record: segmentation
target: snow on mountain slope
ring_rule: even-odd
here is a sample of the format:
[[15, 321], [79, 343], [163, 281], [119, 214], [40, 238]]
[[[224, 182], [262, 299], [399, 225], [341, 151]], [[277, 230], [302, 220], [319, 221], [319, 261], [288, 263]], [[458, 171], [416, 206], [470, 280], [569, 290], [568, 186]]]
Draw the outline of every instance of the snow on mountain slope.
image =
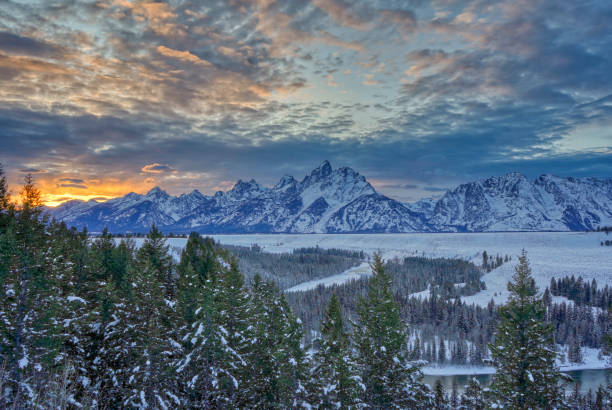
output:
[[461, 185], [453, 190], [449, 190], [437, 203], [429, 222], [438, 231], [478, 232], [483, 231], [547, 231], [589, 230], [601, 225], [611, 224], [612, 219], [612, 180], [562, 178], [544, 175], [531, 182], [519, 173], [511, 173], [501, 177], [494, 177]]
[[[194, 230], [207, 233], [282, 232], [309, 233], [364, 231], [393, 231], [400, 232], [424, 226], [419, 214], [410, 211], [398, 202], [378, 194], [365, 178], [350, 168], [342, 167], [334, 170], [327, 160], [299, 182], [290, 176], [285, 176], [272, 188], [263, 187], [254, 180], [246, 181], [239, 180], [228, 192], [218, 192], [213, 196], [205, 196], [197, 191], [176, 198], [156, 187], [143, 196], [134, 193], [102, 203], [67, 203], [51, 211], [69, 224], [88, 227], [90, 231], [101, 231], [105, 225], [112, 231], [146, 231], [154, 223], [166, 231], [183, 232]], [[367, 213], [369, 217], [361, 222], [363, 215], [348, 215], [350, 203]]]
[[90, 231], [99, 233], [106, 225], [112, 232], [131, 231], [147, 231], [153, 223], [165, 231], [184, 232], [195, 230], [204, 233], [258, 233], [431, 232], [532, 231], [560, 231], [592, 229], [599, 225], [612, 225], [612, 180], [563, 178], [544, 175], [532, 182], [520, 174], [514, 173], [464, 184], [449, 191], [437, 201], [429, 199], [412, 204], [403, 204], [376, 192], [363, 176], [348, 167], [333, 169], [327, 160], [300, 181], [286, 175], [272, 188], [262, 186], [252, 179], [247, 182], [240, 180], [228, 191], [206, 196], [197, 191], [175, 197], [156, 187], [144, 195], [132, 193], [102, 203], [94, 202], [70, 201], [50, 210], [51, 215], [77, 227], [87, 226]]

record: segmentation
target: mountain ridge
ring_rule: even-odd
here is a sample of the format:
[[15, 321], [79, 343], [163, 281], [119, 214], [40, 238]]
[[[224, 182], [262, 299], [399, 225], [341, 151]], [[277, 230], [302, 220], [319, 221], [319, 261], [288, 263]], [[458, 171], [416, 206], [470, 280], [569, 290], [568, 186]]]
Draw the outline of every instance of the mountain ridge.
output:
[[52, 216], [78, 228], [87, 227], [89, 231], [98, 232], [107, 226], [111, 232], [146, 232], [153, 223], [168, 232], [186, 232], [194, 230], [203, 233], [359, 233], [527, 231], [570, 231], [594, 229], [598, 225], [612, 224], [612, 179], [582, 178], [563, 178], [545, 174], [530, 182], [523, 174], [515, 172], [461, 184], [449, 190], [438, 200], [426, 199], [410, 204], [405, 204], [377, 192], [363, 175], [346, 166], [333, 169], [329, 161], [324, 161], [300, 181], [286, 174], [272, 187], [264, 187], [252, 179], [248, 181], [238, 180], [230, 190], [217, 192], [210, 197], [196, 190], [176, 196], [170, 195], [159, 187], [154, 187], [144, 195], [132, 193], [103, 202], [72, 200], [49, 210]]

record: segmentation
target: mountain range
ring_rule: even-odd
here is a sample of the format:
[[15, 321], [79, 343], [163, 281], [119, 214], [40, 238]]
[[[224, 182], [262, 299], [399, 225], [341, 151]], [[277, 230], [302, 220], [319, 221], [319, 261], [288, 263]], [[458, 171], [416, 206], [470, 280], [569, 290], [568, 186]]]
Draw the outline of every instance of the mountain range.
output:
[[438, 200], [426, 199], [413, 203], [403, 203], [378, 193], [364, 177], [349, 167], [334, 168], [325, 161], [300, 181], [286, 174], [273, 188], [263, 187], [252, 179], [247, 182], [240, 180], [228, 191], [220, 191], [211, 196], [206, 196], [195, 190], [188, 194], [173, 197], [157, 186], [144, 195], [133, 193], [103, 202], [72, 200], [49, 210], [52, 217], [78, 227], [87, 227], [90, 232], [100, 232], [105, 226], [112, 232], [145, 232], [154, 223], [165, 232], [238, 233], [355, 233], [400, 232], [474, 232], [497, 231], [576, 231], [593, 229], [600, 225], [612, 225], [612, 179], [580, 178], [562, 178], [545, 174], [532, 181], [517, 173], [470, 182], [449, 190]]

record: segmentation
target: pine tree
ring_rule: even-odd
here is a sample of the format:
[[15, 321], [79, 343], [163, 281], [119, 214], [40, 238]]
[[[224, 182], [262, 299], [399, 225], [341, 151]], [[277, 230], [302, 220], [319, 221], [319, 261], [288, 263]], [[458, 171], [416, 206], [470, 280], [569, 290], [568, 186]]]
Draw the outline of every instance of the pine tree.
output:
[[555, 364], [556, 353], [553, 349], [553, 326], [544, 322], [546, 309], [538, 293], [524, 249], [511, 282], [507, 285], [511, 295], [507, 304], [499, 308], [499, 322], [494, 342], [489, 345], [496, 370], [490, 392], [492, 403], [505, 408], [521, 409], [540, 408], [554, 408], [562, 405], [562, 394], [560, 386], [561, 374]]
[[[237, 380], [238, 389], [233, 384], [228, 386], [228, 394], [234, 403], [240, 404], [244, 398], [241, 395], [242, 387], [248, 383], [247, 377], [249, 369], [247, 361], [252, 342], [251, 337], [253, 307], [247, 291], [244, 287], [244, 277], [238, 268], [237, 261], [230, 258], [229, 266], [225, 266], [219, 279], [219, 290], [217, 296], [217, 303], [219, 314], [219, 326], [226, 331], [226, 347], [231, 350], [230, 358], [233, 359], [230, 364], [232, 374]], [[227, 259], [227, 254], [222, 257]]]
[[0, 358], [9, 371], [9, 381], [13, 398], [18, 401], [25, 400], [23, 393], [28, 390], [30, 399], [34, 400], [31, 391], [32, 376], [40, 374], [57, 364], [56, 358], [60, 355], [62, 342], [55, 284], [49, 273], [49, 268], [54, 262], [49, 256], [49, 242], [46, 229], [47, 218], [42, 215], [42, 203], [39, 190], [35, 187], [32, 177], [27, 175], [20, 195], [21, 202], [18, 208], [10, 211], [9, 220], [1, 237], [1, 245], [3, 252], [3, 269], [0, 286], [3, 296], [0, 300], [0, 331], [1, 343]]
[[0, 233], [2, 226], [1, 224], [2, 220], [2, 215], [5, 215], [9, 209], [10, 199], [7, 180], [4, 171], [2, 164], [0, 162]]
[[445, 390], [440, 380], [441, 379], [437, 379], [435, 384], [434, 391], [434, 410], [446, 410], [449, 408], [448, 405]]
[[248, 383], [244, 388], [243, 394], [247, 401], [245, 408], [306, 408], [310, 406], [308, 400], [310, 393], [307, 383], [310, 374], [309, 361], [302, 343], [303, 336], [301, 322], [292, 314], [284, 297], [273, 283], [263, 281], [257, 274], [253, 281], [252, 291], [254, 328], [250, 336], [251, 345], [249, 351], [247, 361], [250, 370], [247, 376]]
[[240, 384], [247, 384], [246, 375], [249, 368], [243, 357], [247, 356], [251, 344], [249, 339], [248, 330], [252, 323], [250, 315], [251, 303], [243, 286], [244, 280], [234, 260], [225, 261], [229, 258], [226, 253], [217, 248], [210, 239], [202, 240], [198, 234], [192, 234], [188, 241], [188, 245], [182, 255], [178, 270], [179, 276], [177, 286], [179, 321], [186, 332], [182, 338], [184, 347], [179, 359], [174, 366], [180, 379], [186, 380], [182, 383], [186, 401], [193, 405], [213, 407], [238, 407], [242, 399]]
[[367, 297], [359, 300], [357, 309], [360, 321], [355, 327], [354, 339], [360, 354], [359, 361], [363, 381], [365, 385], [364, 402], [371, 407], [383, 409], [396, 408], [428, 408], [432, 403], [428, 390], [421, 382], [422, 375], [418, 364], [409, 362], [407, 358], [406, 335], [404, 325], [400, 319], [399, 308], [393, 297], [391, 290], [391, 278], [385, 270], [381, 256], [375, 254], [372, 266], [373, 275], [369, 280]]
[[461, 399], [461, 405], [465, 408], [471, 410], [482, 410], [485, 408], [486, 404], [484, 397], [483, 389], [479, 381], [474, 377], [472, 377], [467, 385]]
[[314, 358], [316, 364], [313, 370], [312, 378], [317, 381], [317, 389], [316, 400], [319, 404], [319, 409], [353, 409], [361, 407], [360, 399], [361, 387], [361, 382], [351, 348], [350, 338], [345, 329], [340, 303], [334, 292], [330, 300], [321, 329], [321, 336], [319, 349]]
[[167, 281], [172, 271], [172, 259], [168, 252], [168, 246], [158, 230], [154, 226], [137, 252], [135, 262], [128, 270], [129, 293], [125, 301], [127, 305], [118, 307], [117, 312], [121, 333], [115, 342], [127, 341], [127, 347], [115, 345], [111, 350], [116, 351], [130, 366], [126, 369], [120, 369], [123, 379], [119, 382], [124, 400], [123, 406], [145, 407], [152, 406], [164, 407], [173, 402], [176, 388], [172, 383], [170, 362], [173, 349], [172, 334], [173, 301], [168, 299], [171, 292], [167, 289], [174, 286]]

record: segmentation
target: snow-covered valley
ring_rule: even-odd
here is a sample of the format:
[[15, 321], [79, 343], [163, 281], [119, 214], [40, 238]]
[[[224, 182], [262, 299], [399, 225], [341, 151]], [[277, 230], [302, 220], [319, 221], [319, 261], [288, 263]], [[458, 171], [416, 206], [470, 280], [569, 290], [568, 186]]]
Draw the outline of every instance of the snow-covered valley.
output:
[[[243, 246], [260, 245], [265, 252], [286, 252], [303, 247], [338, 248], [352, 250], [362, 250], [369, 255], [379, 251], [385, 259], [408, 256], [446, 257], [461, 258], [481, 264], [482, 252], [486, 250], [489, 255], [510, 255], [512, 260], [482, 276], [487, 288], [472, 296], [462, 297], [465, 302], [484, 306], [493, 298], [496, 304], [502, 304], [508, 296], [506, 285], [513, 273], [515, 262], [522, 249], [526, 250], [538, 286], [542, 289], [548, 285], [552, 277], [558, 278], [570, 275], [580, 276], [589, 281], [595, 279], [600, 286], [612, 285], [612, 249], [599, 244], [608, 237], [602, 232], [537, 232], [511, 233], [498, 233], [405, 234], [286, 234], [213, 235], [214, 239], [222, 244]], [[303, 291], [315, 288], [320, 285], [328, 286], [369, 275], [368, 262], [364, 263], [345, 272], [316, 280], [300, 283], [286, 291]], [[602, 369], [609, 367], [607, 361], [600, 356], [596, 350], [584, 348], [584, 363], [578, 364], [559, 363], [564, 371], [583, 369]], [[424, 368], [425, 374], [438, 375], [490, 373], [492, 369], [484, 367], [433, 366]], [[185, 245], [185, 238], [168, 239], [170, 245], [177, 251]]]
[[[384, 259], [408, 256], [449, 257], [466, 259], [480, 265], [482, 252], [486, 250], [489, 255], [510, 255], [513, 260], [484, 275], [482, 279], [488, 288], [473, 296], [465, 297], [464, 301], [485, 305], [493, 298], [496, 303], [502, 303], [507, 297], [506, 285], [513, 272], [516, 259], [522, 249], [526, 250], [537, 285], [542, 288], [548, 285], [551, 277], [561, 277], [569, 275], [581, 276], [588, 281], [595, 279], [601, 287], [606, 284], [612, 285], [612, 248], [604, 246], [600, 246], [600, 242], [608, 238], [604, 232], [502, 232], [498, 233], [450, 233], [366, 234], [263, 234], [241, 235], [212, 235], [216, 240], [223, 244], [247, 246], [257, 244], [267, 252], [287, 252], [297, 248], [306, 247], [338, 248], [352, 250], [362, 250], [368, 254], [380, 252]], [[169, 239], [173, 246], [184, 246], [185, 239]], [[351, 275], [336, 275], [337, 281], [342, 281]], [[329, 285], [336, 282], [328, 279], [324, 282]], [[312, 284], [301, 284], [302, 289], [307, 288]]]

